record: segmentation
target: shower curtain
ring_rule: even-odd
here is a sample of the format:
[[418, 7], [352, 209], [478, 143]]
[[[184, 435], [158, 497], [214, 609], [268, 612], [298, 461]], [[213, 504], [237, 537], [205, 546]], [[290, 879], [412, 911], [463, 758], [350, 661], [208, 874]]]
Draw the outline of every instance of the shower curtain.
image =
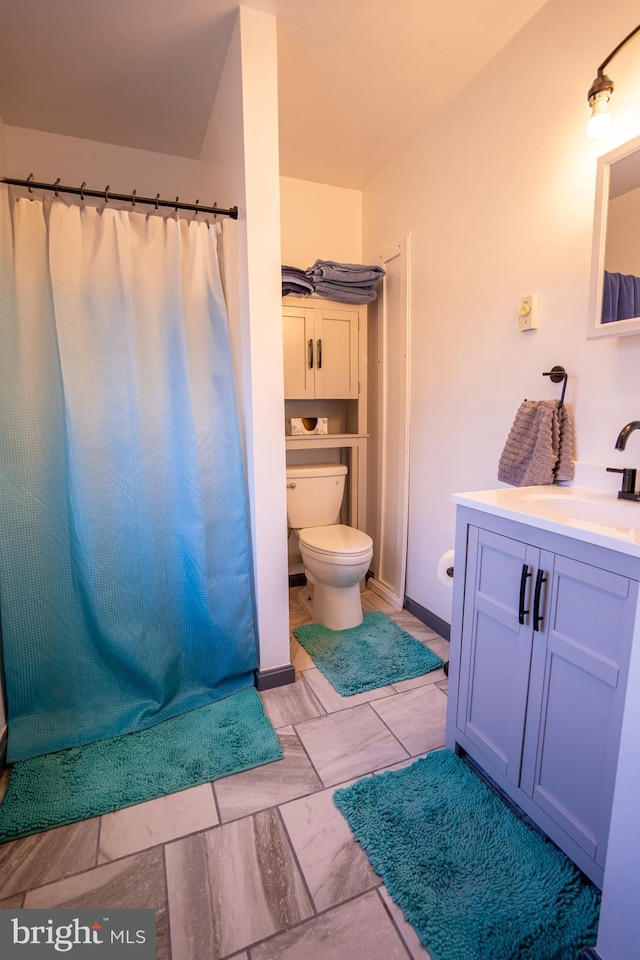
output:
[[8, 760], [17, 760], [145, 728], [228, 695], [252, 683], [257, 664], [244, 485], [226, 316], [216, 252], [218, 226], [121, 210], [26, 199], [11, 200], [4, 185], [0, 189], [0, 603], [8, 712]]

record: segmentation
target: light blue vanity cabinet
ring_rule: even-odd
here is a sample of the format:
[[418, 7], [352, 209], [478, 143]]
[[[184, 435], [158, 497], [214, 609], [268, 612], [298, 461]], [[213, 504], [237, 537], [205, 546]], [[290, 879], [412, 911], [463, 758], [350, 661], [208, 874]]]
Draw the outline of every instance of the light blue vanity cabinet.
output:
[[530, 525], [458, 506], [447, 730], [447, 746], [464, 750], [598, 885], [602, 882], [624, 704], [628, 663], [637, 617], [640, 559]]

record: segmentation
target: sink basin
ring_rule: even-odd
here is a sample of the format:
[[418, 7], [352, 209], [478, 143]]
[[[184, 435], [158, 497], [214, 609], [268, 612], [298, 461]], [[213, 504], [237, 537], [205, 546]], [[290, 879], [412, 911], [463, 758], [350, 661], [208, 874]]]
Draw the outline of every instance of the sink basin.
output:
[[574, 522], [592, 527], [615, 529], [617, 536], [627, 536], [635, 538], [640, 531], [640, 503], [595, 496], [591, 497], [568, 494], [550, 493], [536, 493], [522, 496], [523, 501], [550, 517], [566, 522]]

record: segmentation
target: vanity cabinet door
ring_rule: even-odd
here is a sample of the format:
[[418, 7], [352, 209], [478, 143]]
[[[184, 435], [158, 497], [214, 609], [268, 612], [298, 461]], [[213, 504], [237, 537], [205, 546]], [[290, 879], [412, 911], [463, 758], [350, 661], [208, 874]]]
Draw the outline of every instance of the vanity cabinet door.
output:
[[531, 611], [533, 598], [532, 580], [538, 564], [539, 551], [526, 543], [471, 525], [468, 529], [466, 579], [462, 634], [457, 726], [466, 736], [489, 773], [501, 774], [517, 786], [520, 774], [533, 635]]
[[570, 557], [541, 552], [540, 567], [548, 578], [540, 607], [545, 618], [534, 636], [521, 781], [521, 789], [577, 843], [597, 863], [603, 866], [610, 817], [629, 656], [637, 598], [638, 582]]

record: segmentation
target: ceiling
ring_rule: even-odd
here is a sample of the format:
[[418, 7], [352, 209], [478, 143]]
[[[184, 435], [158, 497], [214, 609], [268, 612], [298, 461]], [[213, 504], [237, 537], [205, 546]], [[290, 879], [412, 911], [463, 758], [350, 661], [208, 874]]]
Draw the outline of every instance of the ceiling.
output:
[[[246, 0], [245, 6], [272, 14], [278, 18], [278, 53], [281, 174], [350, 188], [362, 188], [413, 135], [451, 100], [543, 4], [545, 0], [359, 0]], [[213, 104], [237, 5], [231, 0], [0, 0], [0, 116], [7, 124], [197, 159]]]

